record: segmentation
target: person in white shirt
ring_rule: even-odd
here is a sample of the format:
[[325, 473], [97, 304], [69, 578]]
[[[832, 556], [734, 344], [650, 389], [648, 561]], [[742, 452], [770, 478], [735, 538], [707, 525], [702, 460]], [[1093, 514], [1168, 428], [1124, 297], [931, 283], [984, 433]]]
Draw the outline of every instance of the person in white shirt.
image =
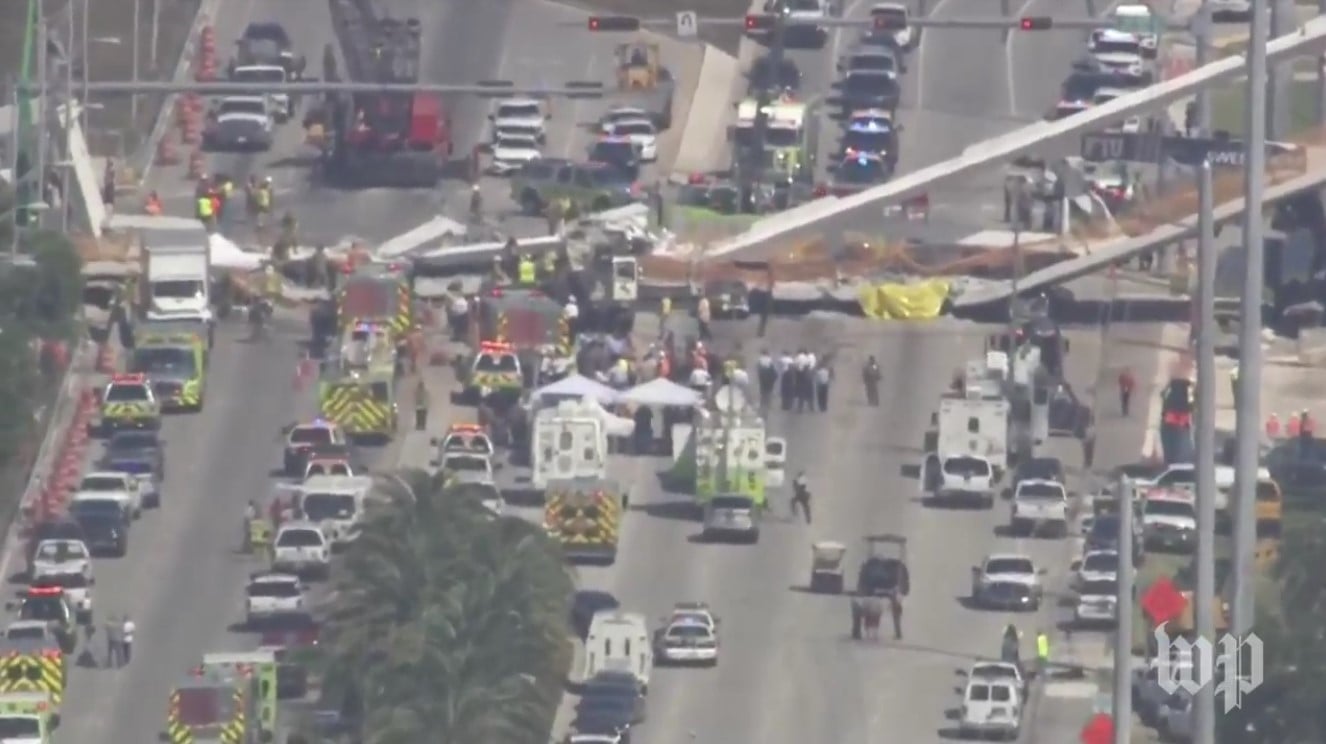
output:
[[748, 390], [750, 381], [748, 372], [743, 367], [736, 367], [732, 372], [730, 377], [733, 384], [744, 391]]
[[712, 381], [710, 374], [704, 367], [695, 366], [690, 374], [689, 383], [691, 387], [702, 393], [707, 393], [709, 387]]
[[136, 628], [134, 623], [127, 613], [123, 617], [121, 629], [121, 663], [126, 665], [131, 661], [132, 649]]
[[780, 377], [782, 375], [794, 365], [794, 357], [788, 351], [783, 351], [779, 356], [775, 362], [775, 370]]
[[629, 386], [629, 368], [625, 359], [619, 359], [612, 367], [609, 371], [608, 375], [609, 383], [612, 387], [619, 389], [624, 389]]
[[821, 365], [814, 373], [816, 401], [820, 412], [827, 412], [829, 391], [830, 384], [832, 380], [832, 370], [826, 365]]

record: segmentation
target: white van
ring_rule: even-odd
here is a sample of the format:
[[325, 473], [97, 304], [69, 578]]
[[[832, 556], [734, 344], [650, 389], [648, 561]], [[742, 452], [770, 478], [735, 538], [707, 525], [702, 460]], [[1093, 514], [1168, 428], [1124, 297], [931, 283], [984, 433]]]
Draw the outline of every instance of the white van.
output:
[[634, 675], [642, 687], [647, 690], [653, 664], [653, 652], [645, 615], [617, 610], [605, 610], [593, 614], [585, 644], [584, 680], [588, 681], [602, 671], [629, 672]]
[[354, 539], [357, 527], [363, 518], [366, 500], [373, 487], [373, 478], [366, 476], [316, 475], [307, 479], [299, 489], [300, 509], [308, 521], [319, 524], [335, 545], [344, 546]]

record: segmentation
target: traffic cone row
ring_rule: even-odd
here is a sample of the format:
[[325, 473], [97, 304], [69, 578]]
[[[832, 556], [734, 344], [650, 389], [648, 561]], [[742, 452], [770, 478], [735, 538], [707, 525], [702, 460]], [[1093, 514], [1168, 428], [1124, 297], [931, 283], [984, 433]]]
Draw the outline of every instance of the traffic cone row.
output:
[[190, 155], [188, 166], [188, 177], [192, 180], [197, 180], [201, 179], [205, 171], [205, 163], [203, 154], [200, 150], [196, 149]]
[[196, 78], [200, 81], [207, 81], [214, 80], [216, 76], [216, 45], [214, 28], [208, 23], [200, 30], [200, 45]]
[[174, 133], [167, 131], [159, 141], [156, 159], [157, 163], [164, 165], [177, 165], [180, 161], [178, 150], [176, 146]]
[[66, 432], [54, 467], [36, 509], [35, 520], [40, 521], [64, 514], [68, 496], [76, 487], [82, 476], [89, 442], [88, 427], [96, 408], [96, 400], [91, 390], [86, 388], [81, 395], [72, 420]]
[[201, 116], [190, 113], [186, 117], [182, 127], [182, 138], [185, 143], [192, 145], [196, 145], [201, 142], [202, 130]]
[[115, 353], [113, 348], [109, 342], [104, 342], [98, 348], [96, 362], [96, 370], [101, 373], [108, 374], [113, 371], [115, 363]]

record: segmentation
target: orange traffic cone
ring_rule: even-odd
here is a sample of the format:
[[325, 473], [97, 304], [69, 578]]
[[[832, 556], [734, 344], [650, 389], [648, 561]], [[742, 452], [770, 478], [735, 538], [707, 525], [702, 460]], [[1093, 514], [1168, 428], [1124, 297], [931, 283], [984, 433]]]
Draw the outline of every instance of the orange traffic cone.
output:
[[163, 165], [177, 165], [179, 162], [179, 155], [171, 132], [168, 129], [161, 138], [158, 145], [157, 162]]

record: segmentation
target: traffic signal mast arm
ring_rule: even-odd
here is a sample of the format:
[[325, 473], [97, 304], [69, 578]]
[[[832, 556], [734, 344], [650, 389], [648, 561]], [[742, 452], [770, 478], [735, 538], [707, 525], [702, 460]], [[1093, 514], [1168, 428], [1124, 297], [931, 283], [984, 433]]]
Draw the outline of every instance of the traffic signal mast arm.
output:
[[[1021, 30], [1025, 31], [1105, 29], [1111, 27], [1110, 21], [1094, 18], [1067, 18], [1044, 16], [1010, 17], [994, 16], [967, 16], [936, 18], [908, 17], [905, 25], [892, 25], [884, 17], [856, 19], [784, 16], [781, 21], [785, 27], [801, 26], [827, 28], [876, 28], [884, 30], [900, 29], [906, 26], [924, 28]], [[641, 18], [626, 16], [596, 16], [589, 19], [588, 30], [601, 32], [636, 31], [642, 28], [668, 30], [676, 27], [676, 18]], [[712, 17], [698, 16], [695, 21], [702, 26], [722, 27], [740, 26], [748, 30], [771, 30], [779, 20], [777, 14], [752, 14], [741, 17]], [[1185, 23], [1164, 25], [1167, 30], [1192, 30], [1195, 21]], [[578, 22], [564, 22], [560, 25], [582, 25]]]
[[[604, 83], [597, 81], [568, 81], [561, 87], [539, 87], [517, 86], [509, 81], [482, 81], [470, 84], [417, 82], [411, 83], [386, 83], [331, 81], [271, 82], [241, 81], [194, 82], [193, 81], [90, 81], [83, 87], [92, 94], [195, 93], [206, 96], [237, 96], [263, 92], [277, 94], [366, 93], [434, 93], [468, 95], [497, 98], [518, 96], [580, 98], [601, 98], [604, 94]], [[37, 94], [42, 93], [42, 85], [35, 83], [21, 83], [18, 90]], [[49, 93], [58, 92], [54, 83], [46, 86]], [[618, 93], [613, 95], [630, 95], [630, 92]]]

